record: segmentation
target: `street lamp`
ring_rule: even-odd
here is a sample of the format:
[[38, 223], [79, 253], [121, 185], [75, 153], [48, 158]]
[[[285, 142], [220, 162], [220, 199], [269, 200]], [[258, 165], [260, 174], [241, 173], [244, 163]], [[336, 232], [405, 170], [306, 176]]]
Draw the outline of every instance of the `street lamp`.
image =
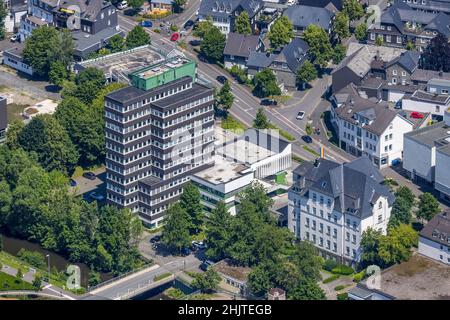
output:
[[50, 266], [50, 255], [48, 254], [45, 256], [47, 257], [48, 265], [48, 282], [50, 285], [50, 274], [51, 273], [50, 269], [51, 271]]

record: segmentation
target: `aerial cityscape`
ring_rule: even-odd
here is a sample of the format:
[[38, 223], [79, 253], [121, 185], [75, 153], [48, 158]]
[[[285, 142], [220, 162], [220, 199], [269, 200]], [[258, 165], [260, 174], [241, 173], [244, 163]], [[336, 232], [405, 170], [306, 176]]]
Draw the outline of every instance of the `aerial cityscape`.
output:
[[202, 299], [206, 306], [213, 301], [256, 302], [236, 311], [241, 314], [270, 314], [272, 300], [450, 300], [450, 0], [0, 0], [0, 300], [85, 300], [184, 301], [178, 314], [212, 316], [215, 310], [190, 308], [189, 301]]

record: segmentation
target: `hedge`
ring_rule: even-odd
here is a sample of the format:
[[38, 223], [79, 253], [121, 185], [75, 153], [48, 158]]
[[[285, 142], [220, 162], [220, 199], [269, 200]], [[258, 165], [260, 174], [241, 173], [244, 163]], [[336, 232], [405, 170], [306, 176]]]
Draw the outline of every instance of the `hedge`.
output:
[[341, 294], [337, 294], [337, 300], [348, 300], [348, 293], [339, 293]]
[[324, 284], [330, 283], [330, 282], [334, 281], [340, 277], [340, 275], [336, 274], [334, 275], [333, 275], [329, 277], [324, 280], [323, 281]]
[[339, 285], [334, 288], [335, 291], [339, 291], [345, 288], [347, 286], [343, 285]]
[[333, 268], [331, 272], [334, 274], [346, 275], [350, 275], [354, 273], [354, 269], [345, 265], [338, 265], [337, 267]]
[[328, 259], [330, 260], [326, 260], [323, 265], [323, 269], [324, 269], [330, 272], [339, 265], [338, 264], [335, 260]]

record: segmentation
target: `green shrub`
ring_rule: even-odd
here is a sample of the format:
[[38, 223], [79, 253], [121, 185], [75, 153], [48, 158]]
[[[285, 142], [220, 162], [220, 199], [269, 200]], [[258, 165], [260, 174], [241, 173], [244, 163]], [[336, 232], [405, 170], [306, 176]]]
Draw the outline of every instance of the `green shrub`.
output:
[[337, 291], [343, 290], [346, 286], [344, 285], [339, 285], [335, 287], [334, 290]]
[[20, 259], [36, 268], [37, 268], [41, 269], [46, 267], [45, 262], [44, 256], [40, 253], [36, 251], [31, 251], [21, 248], [17, 255]]
[[326, 284], [336, 280], [341, 276], [337, 274], [335, 275], [333, 275], [328, 278], [327, 278], [324, 280], [323, 281], [324, 284]]
[[345, 265], [338, 265], [337, 267], [333, 268], [331, 272], [334, 274], [346, 275], [350, 275], [354, 273], [354, 269]]
[[341, 294], [337, 294], [337, 300], [348, 300], [348, 293], [339, 293]]
[[175, 25], [173, 23], [170, 27], [170, 30], [174, 32], [178, 31], [178, 27]]
[[360, 282], [366, 275], [366, 270], [363, 270], [358, 273], [356, 273], [353, 277], [353, 281], [356, 282]]
[[157, 28], [156, 28], [152, 30], [155, 31], [153, 32], [160, 34], [161, 32], [161, 30]]
[[323, 269], [324, 269], [330, 272], [339, 265], [338, 264], [335, 260], [328, 259], [330, 260], [326, 260], [323, 265]]

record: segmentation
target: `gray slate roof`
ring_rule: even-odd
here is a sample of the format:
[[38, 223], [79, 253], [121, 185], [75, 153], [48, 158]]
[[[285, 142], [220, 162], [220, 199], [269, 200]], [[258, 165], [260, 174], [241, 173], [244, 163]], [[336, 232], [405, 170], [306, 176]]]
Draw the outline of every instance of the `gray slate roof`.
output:
[[333, 12], [329, 10], [324, 8], [308, 6], [298, 5], [291, 5], [284, 11], [284, 15], [286, 15], [295, 27], [302, 28], [306, 28], [309, 24], [314, 24], [326, 30], [328, 30], [331, 26], [331, 20], [334, 16]]
[[[397, 112], [388, 108], [388, 104], [384, 102], [379, 103], [360, 97], [355, 86], [352, 82], [338, 92], [342, 105], [336, 108], [336, 113], [338, 117], [347, 121], [353, 124], [359, 124], [354, 118], [354, 114], [369, 113], [373, 121], [370, 123], [365, 125], [364, 128], [370, 132], [374, 133], [379, 136], [384, 132], [397, 115]], [[346, 101], [342, 101], [342, 97], [346, 97]]]
[[430, 221], [427, 224], [420, 232], [420, 236], [428, 239], [435, 242], [442, 244], [446, 246], [450, 246], [450, 210], [449, 210], [437, 215]]
[[[294, 173], [299, 175], [305, 178], [304, 191], [312, 190], [329, 195], [335, 199], [335, 211], [350, 213], [363, 219], [372, 215], [373, 207], [380, 197], [386, 197], [391, 206], [396, 199], [386, 186], [381, 184], [384, 179], [378, 169], [372, 165], [371, 161], [367, 156], [363, 156], [348, 163], [340, 164], [324, 159], [317, 159], [315, 164], [306, 162], [302, 164], [294, 170]], [[295, 182], [298, 184], [300, 180]]]
[[250, 18], [254, 17], [263, 7], [263, 0], [202, 0], [200, 6], [199, 11], [199, 15], [208, 16], [227, 17], [231, 15], [240, 5], [243, 10], [247, 12]]
[[309, 48], [308, 44], [303, 40], [299, 38], [295, 38], [287, 45], [277, 54], [269, 54], [252, 51], [248, 57], [247, 66], [249, 68], [265, 68], [269, 67], [273, 61], [287, 62], [289, 68], [292, 72], [296, 72], [306, 59]]
[[259, 36], [255, 35], [244, 35], [236, 33], [229, 33], [227, 39], [223, 54], [226, 55], [231, 55], [235, 56], [248, 58], [251, 51], [256, 51], [259, 41]]
[[411, 74], [413, 72], [417, 69], [419, 63], [420, 55], [417, 51], [407, 51], [403, 53], [398, 57], [387, 64], [387, 68], [395, 64], [399, 64], [401, 66]]

